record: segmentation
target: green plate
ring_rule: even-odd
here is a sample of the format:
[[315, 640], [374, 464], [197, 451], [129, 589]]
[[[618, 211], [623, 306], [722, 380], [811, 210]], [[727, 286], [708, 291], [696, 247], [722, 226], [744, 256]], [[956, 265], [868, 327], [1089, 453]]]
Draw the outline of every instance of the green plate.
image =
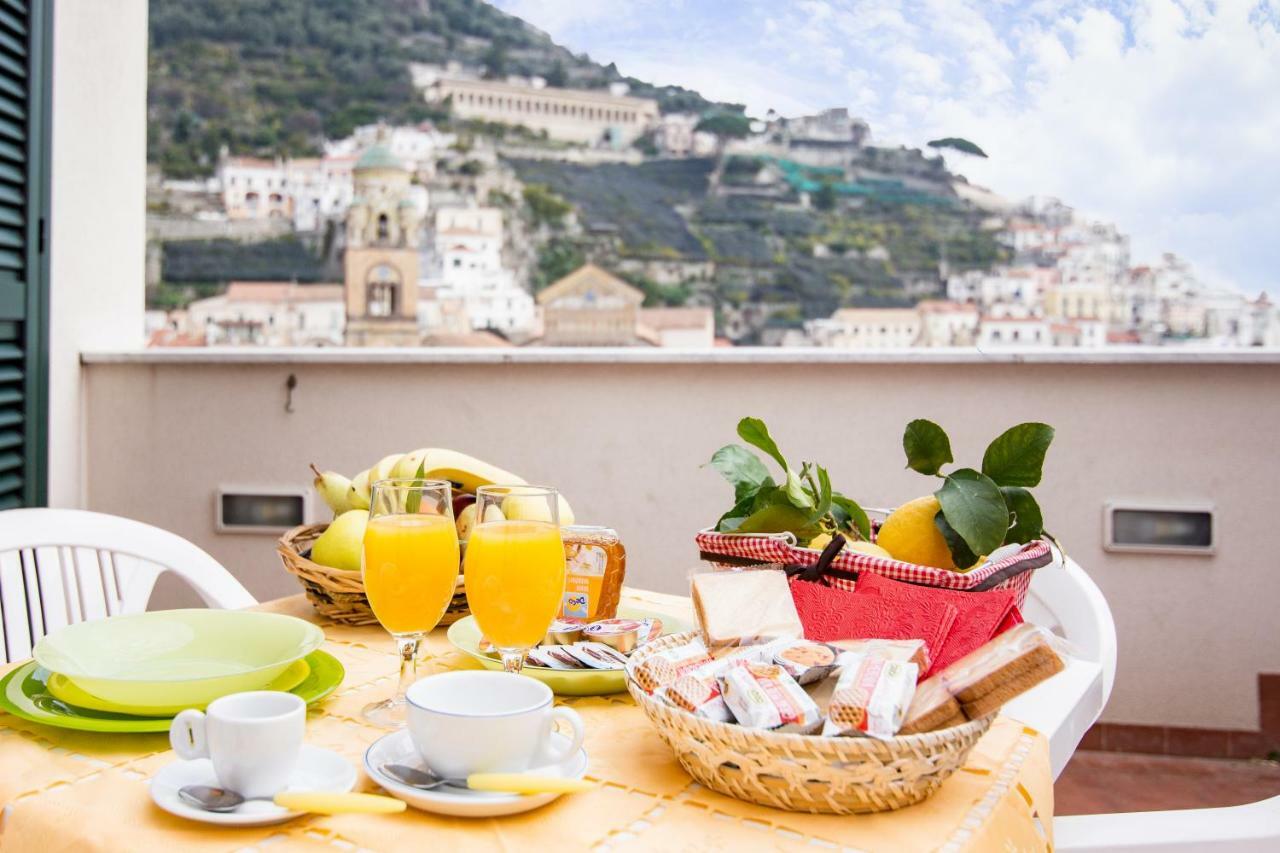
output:
[[[48, 672], [32, 660], [0, 678], [0, 710], [30, 721], [59, 728], [108, 733], [151, 733], [168, 731], [173, 716], [146, 717], [81, 708], [64, 703], [47, 692]], [[304, 659], [311, 668], [307, 678], [290, 691], [310, 704], [320, 701], [334, 691], [344, 679], [345, 670], [337, 659], [325, 651], [315, 650]]]
[[[521, 672], [548, 685], [556, 694], [570, 696], [604, 695], [624, 692], [626, 688], [626, 670], [562, 670], [525, 665]], [[500, 660], [480, 651], [478, 646], [482, 635], [474, 616], [468, 616], [449, 627], [447, 635], [452, 644], [481, 663], [486, 669], [499, 671], [503, 668]], [[659, 618], [663, 624], [663, 635], [691, 630], [691, 626], [682, 620], [665, 614], [643, 609], [623, 606], [618, 609], [617, 618]]]
[[[188, 708], [204, 710], [208, 703], [201, 703], [192, 705], [172, 704], [157, 706], [125, 705], [111, 702], [92, 695], [66, 676], [58, 673], [51, 673], [46, 680], [46, 691], [61, 702], [72, 707], [136, 716], [157, 717], [171, 717]], [[310, 674], [310, 666], [304, 657], [289, 665], [280, 676], [257, 689], [263, 690], [290, 691], [302, 683]]]
[[81, 689], [99, 698], [123, 706], [203, 705], [222, 695], [259, 689], [280, 676], [289, 665], [322, 646], [324, 632], [316, 625], [294, 617], [253, 611], [205, 609], [178, 609], [117, 616], [68, 625], [40, 639], [31, 655], [42, 668], [72, 678]]

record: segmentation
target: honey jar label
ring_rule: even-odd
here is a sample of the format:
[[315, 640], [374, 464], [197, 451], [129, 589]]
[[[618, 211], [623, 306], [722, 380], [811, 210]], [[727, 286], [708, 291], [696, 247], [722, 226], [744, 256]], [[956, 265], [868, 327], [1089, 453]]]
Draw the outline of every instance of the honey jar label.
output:
[[592, 619], [598, 609], [608, 558], [606, 550], [598, 545], [580, 543], [566, 550], [566, 585], [560, 616], [567, 618]]

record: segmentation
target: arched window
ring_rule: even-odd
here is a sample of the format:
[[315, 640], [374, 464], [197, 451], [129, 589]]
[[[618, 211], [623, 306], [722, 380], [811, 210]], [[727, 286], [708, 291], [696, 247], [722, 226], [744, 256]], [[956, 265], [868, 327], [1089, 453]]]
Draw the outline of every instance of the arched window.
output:
[[396, 270], [386, 264], [379, 264], [370, 271], [366, 285], [366, 315], [372, 318], [387, 318], [395, 316], [398, 310], [400, 278]]
[[377, 221], [377, 239], [381, 240], [385, 240], [389, 239], [389, 220], [385, 213], [379, 215]]

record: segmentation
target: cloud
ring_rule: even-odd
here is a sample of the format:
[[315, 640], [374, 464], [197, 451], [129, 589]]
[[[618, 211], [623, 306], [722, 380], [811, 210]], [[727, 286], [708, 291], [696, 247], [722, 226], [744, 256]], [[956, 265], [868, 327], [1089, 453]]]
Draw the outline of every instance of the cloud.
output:
[[867, 119], [877, 140], [918, 146], [935, 136], [965, 135], [992, 155], [986, 161], [948, 154], [952, 167], [1008, 197], [1050, 193], [1131, 233], [1136, 260], [1149, 260], [1165, 250], [1178, 251], [1212, 279], [1280, 292], [1280, 169], [1276, 167], [1280, 120], [1280, 10], [1263, 0], [1057, 0], [1032, 3], [977, 0], [597, 0], [589, 5], [565, 0], [499, 0], [499, 4], [601, 61], [615, 60], [626, 74], [695, 87], [712, 98], [745, 102], [756, 115], [771, 107], [790, 114], [847, 105]]

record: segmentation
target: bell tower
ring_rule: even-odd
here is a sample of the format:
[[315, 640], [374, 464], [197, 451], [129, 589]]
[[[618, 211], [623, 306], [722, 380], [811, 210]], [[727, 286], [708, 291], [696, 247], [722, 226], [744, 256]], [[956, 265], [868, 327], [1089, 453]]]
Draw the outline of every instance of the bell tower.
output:
[[347, 213], [344, 276], [346, 312], [346, 343], [350, 346], [417, 346], [421, 341], [417, 317], [417, 304], [421, 216], [408, 196], [410, 174], [381, 141], [364, 150], [353, 169], [354, 197]]

